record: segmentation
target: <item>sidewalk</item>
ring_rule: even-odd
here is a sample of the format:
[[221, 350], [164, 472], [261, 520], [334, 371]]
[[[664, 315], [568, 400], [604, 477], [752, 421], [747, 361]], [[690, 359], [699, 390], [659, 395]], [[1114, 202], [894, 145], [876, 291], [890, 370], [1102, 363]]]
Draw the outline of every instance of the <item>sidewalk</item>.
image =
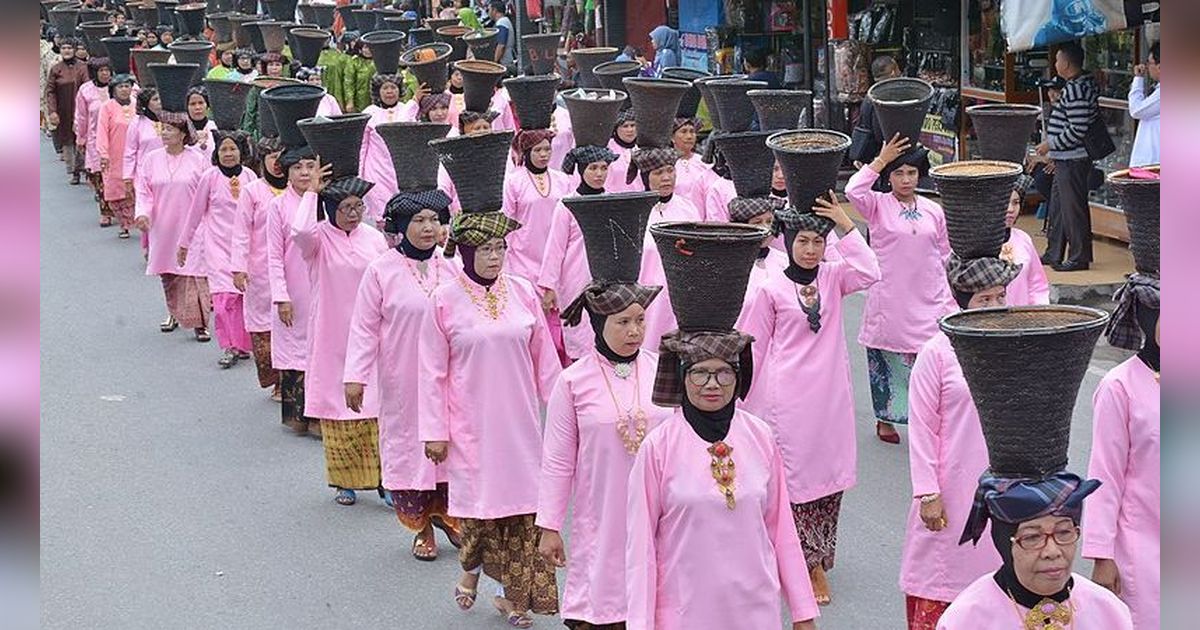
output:
[[[1126, 244], [1103, 238], [1093, 237], [1093, 262], [1089, 270], [1073, 272], [1057, 272], [1047, 266], [1046, 273], [1051, 286], [1051, 300], [1055, 302], [1094, 305], [1097, 301], [1110, 303], [1113, 292], [1125, 282], [1127, 274], [1134, 272], [1133, 260]], [[1042, 231], [1043, 222], [1029, 213], [1018, 218], [1017, 226], [1029, 234], [1039, 252], [1045, 252], [1046, 238]]]

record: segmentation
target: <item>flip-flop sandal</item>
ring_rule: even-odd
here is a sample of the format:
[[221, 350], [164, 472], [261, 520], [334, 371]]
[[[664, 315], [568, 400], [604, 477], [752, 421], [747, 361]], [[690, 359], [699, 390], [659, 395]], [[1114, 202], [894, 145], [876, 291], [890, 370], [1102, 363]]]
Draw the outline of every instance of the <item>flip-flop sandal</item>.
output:
[[206, 343], [211, 341], [211, 336], [206, 328], [198, 328], [194, 330], [196, 341], [202, 343]]
[[430, 562], [436, 560], [438, 556], [438, 549], [436, 543], [432, 535], [428, 538], [423, 538], [419, 532], [414, 538], [411, 552], [414, 558], [420, 561]]
[[477, 589], [473, 588], [468, 588], [456, 583], [454, 597], [457, 605], [461, 610], [466, 611], [472, 608], [477, 598]]
[[433, 517], [431, 520], [431, 524], [445, 534], [449, 542], [457, 549], [461, 549], [461, 533], [455, 530], [446, 523], [439, 517]]
[[168, 333], [172, 332], [178, 328], [180, 323], [172, 317], [167, 317], [169, 318], [160, 324], [160, 331], [164, 333]]
[[223, 369], [229, 369], [237, 363], [237, 357], [233, 354], [227, 353], [221, 357], [218, 361], [218, 365]]
[[[505, 617], [506, 622], [511, 626], [517, 628], [531, 628], [533, 624], [533, 619], [524, 612], [520, 612], [515, 610], [504, 610], [494, 599], [493, 605], [501, 615]], [[497, 596], [496, 600], [502, 599]]]
[[384, 501], [387, 507], [391, 508], [395, 507], [394, 501], [391, 492], [380, 488], [378, 492], [380, 496]]
[[347, 506], [353, 506], [356, 502], [356, 493], [352, 490], [340, 489], [335, 496], [335, 501], [338, 505]]
[[130, 239], [130, 231], [127, 229], [122, 229], [118, 234], [118, 239]]

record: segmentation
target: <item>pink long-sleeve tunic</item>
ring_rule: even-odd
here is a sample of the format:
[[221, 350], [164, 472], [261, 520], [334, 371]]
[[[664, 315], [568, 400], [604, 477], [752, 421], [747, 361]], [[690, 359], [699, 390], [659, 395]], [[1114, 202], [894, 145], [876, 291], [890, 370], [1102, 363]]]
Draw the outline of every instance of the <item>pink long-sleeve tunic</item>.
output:
[[729, 202], [736, 196], [736, 191], [732, 181], [718, 176], [714, 176], [705, 193], [703, 208], [704, 220], [711, 222], [730, 222], [730, 217], [728, 207]]
[[710, 471], [709, 445], [696, 434], [678, 409], [646, 437], [638, 453], [628, 481], [628, 539], [626, 547], [626, 583], [629, 601], [627, 626], [631, 630], [659, 630], [723, 628], [768, 629], [780, 626], [781, 599], [787, 603], [793, 621], [811, 620], [819, 615], [789, 504], [783, 462], [771, 430], [765, 422], [742, 410], [736, 410], [725, 443], [732, 447], [731, 458], [736, 466], [735, 485], [736, 508], [730, 510]]
[[645, 189], [640, 178], [640, 173], [631, 183], [627, 183], [626, 179], [630, 166], [631, 157], [633, 149], [624, 148], [613, 139], [609, 139], [608, 148], [617, 155], [618, 159], [610, 164], [605, 185], [606, 192], [612, 193], [641, 191]]
[[[591, 281], [591, 275], [582, 234], [572, 214], [560, 201], [555, 206], [537, 283], [538, 287], [555, 291], [558, 309], [563, 309], [580, 294]], [[565, 353], [571, 358], [581, 358], [594, 346], [594, 333], [585, 316], [577, 327], [564, 325], [562, 330]]]
[[134, 180], [138, 169], [143, 165], [146, 157], [150, 152], [163, 146], [159, 130], [159, 123], [142, 116], [136, 116], [127, 128], [122, 161], [122, 178], [126, 180]]
[[306, 192], [291, 219], [291, 234], [294, 244], [308, 265], [312, 284], [311, 314], [308, 321], [307, 344], [307, 366], [305, 370], [305, 416], [325, 420], [353, 420], [379, 417], [379, 388], [374, 381], [367, 383], [360, 412], [355, 412], [346, 406], [343, 379], [351, 319], [360, 283], [368, 265], [388, 248], [384, 236], [372, 226], [361, 222], [350, 234], [327, 221], [318, 221], [316, 216], [318, 200], [317, 193]]
[[340, 115], [343, 113], [339, 103], [333, 95], [327, 93], [320, 101], [316, 114], [318, 116], [324, 116], [326, 117]]
[[100, 164], [96, 141], [96, 137], [100, 107], [110, 99], [108, 88], [97, 86], [93, 80], [81, 85], [76, 95], [76, 99], [73, 124], [76, 138], [86, 140], [84, 167], [91, 172], [100, 172]]
[[217, 130], [215, 122], [209, 118], [202, 128], [197, 131], [192, 124], [192, 133], [195, 139], [195, 143], [194, 148], [202, 152], [206, 157], [210, 157], [213, 149], [214, 140], [212, 133]]
[[[766, 257], [757, 259], [752, 267], [743, 301], [743, 306], [738, 322], [735, 326], [738, 330], [744, 330], [747, 323], [746, 319], [752, 313], [752, 307], [757, 295], [772, 277], [782, 274], [789, 264], [789, 258], [779, 250], [770, 249]], [[753, 387], [743, 402], [738, 403], [740, 407], [762, 417], [763, 401], [766, 387]], [[757, 344], [753, 347], [758, 350], [761, 346]], [[765, 348], [765, 343], [761, 347]]]
[[373, 128], [381, 123], [402, 122], [410, 122], [415, 121], [418, 113], [418, 102], [414, 99], [406, 102], [400, 102], [389, 108], [385, 108], [373, 104], [363, 109], [362, 113], [366, 113], [371, 117], [368, 123], [368, 127]]
[[705, 209], [706, 194], [713, 181], [720, 178], [712, 171], [711, 166], [703, 162], [700, 155], [694, 153], [687, 158], [681, 158], [676, 163], [676, 176], [675, 193], [689, 200], [697, 209]]
[[371, 125], [364, 130], [363, 142], [360, 152], [360, 162], [359, 177], [375, 184], [367, 194], [364, 202], [367, 207], [367, 217], [374, 226], [383, 219], [383, 211], [387, 203], [397, 191], [395, 169], [388, 149], [382, 138]]
[[[239, 199], [234, 197], [232, 179], [225, 176], [216, 166], [212, 166], [199, 177], [191, 202], [187, 223], [177, 243], [177, 247], [188, 247], [194, 240], [200, 226], [204, 225], [204, 263], [211, 293], [240, 293], [234, 285], [232, 277], [234, 234], [239, 218], [238, 209]], [[259, 178], [248, 168], [243, 168], [238, 178], [239, 196], [246, 194], [245, 189]], [[189, 259], [196, 254], [189, 251]]]
[[126, 138], [130, 122], [135, 116], [135, 105], [131, 99], [129, 104], [123, 106], [114, 99], [110, 99], [100, 108], [96, 141], [98, 156], [101, 163], [107, 161], [108, 166], [103, 172], [103, 194], [106, 201], [115, 201], [125, 199], [126, 193], [123, 177], [123, 166]]
[[[947, 336], [939, 331], [919, 352], [910, 377], [909, 394], [909, 456], [913, 498], [910, 508], [901, 562], [899, 585], [905, 594], [943, 602], [953, 601], [974, 580], [999, 568], [1001, 560], [986, 532], [978, 545], [957, 544], [972, 506], [979, 476], [988, 466], [987, 451], [976, 409], [955, 354]], [[920, 518], [918, 496], [940, 493], [947, 519], [946, 527], [936, 533], [927, 529]]]
[[1103, 485], [1088, 499], [1082, 524], [1083, 536], [1082, 555], [1089, 558], [1114, 559], [1121, 576], [1121, 598], [1130, 608], [1136, 629], [1159, 628], [1160, 622], [1160, 388], [1156, 374], [1136, 355], [1123, 362], [1104, 376], [1093, 397], [1093, 435], [1088, 477], [1100, 480]]
[[183, 267], [177, 265], [177, 247], [186, 228], [192, 200], [200, 178], [211, 162], [200, 152], [185, 148], [178, 155], [171, 155], [163, 148], [151, 152], [136, 177], [135, 217], [147, 217], [150, 221], [150, 241], [146, 275], [170, 274], [203, 277], [207, 275], [204, 249], [205, 229], [198, 230], [190, 243], [188, 259]]
[[554, 209], [562, 197], [571, 195], [572, 189], [571, 178], [559, 171], [548, 169], [545, 173], [549, 178], [549, 190], [543, 197], [534, 182], [532, 173], [521, 165], [512, 169], [504, 179], [503, 212], [521, 223], [522, 227], [507, 238], [509, 246], [505, 261], [506, 272], [521, 277], [532, 283], [536, 283], [541, 270], [543, 257], [553, 220]]
[[247, 273], [247, 287], [244, 293], [243, 311], [245, 327], [248, 332], [270, 332], [274, 312], [272, 305], [271, 286], [267, 255], [268, 214], [271, 203], [285, 191], [273, 188], [265, 179], [258, 179], [246, 186], [238, 200], [237, 219], [234, 227], [231, 266], [232, 271]]
[[651, 211], [644, 240], [639, 280], [640, 284], [661, 286], [665, 288], [646, 310], [645, 319], [645, 337], [648, 348], [657, 349], [662, 336], [676, 329], [677, 325], [666, 287], [666, 277], [657, 247], [648, 227], [661, 222], [688, 221], [700, 221], [700, 211], [687, 200], [674, 194], [668, 203], [657, 203]]
[[1020, 272], [1006, 287], [1006, 303], [1010, 306], [1022, 306], [1040, 304], [1049, 304], [1050, 285], [1040, 259], [1040, 255], [1033, 243], [1031, 237], [1025, 232], [1015, 227], [1010, 230], [1010, 237], [1003, 247], [1001, 257], [1018, 264], [1022, 265]]
[[438, 250], [425, 264], [425, 272], [420, 271], [422, 263], [409, 259], [394, 248], [383, 253], [368, 266], [360, 284], [350, 326], [343, 380], [347, 383], [360, 383], [375, 389], [380, 402], [379, 420], [380, 448], [383, 487], [392, 490], [434, 490], [437, 483], [447, 481], [446, 467], [435, 465], [424, 456], [423, 445], [417, 436], [417, 375], [414, 368], [418, 363], [418, 344], [422, 323], [432, 303], [431, 292], [454, 279], [453, 262], [448, 260]]
[[772, 426], [782, 454], [790, 503], [806, 503], [852, 487], [856, 484], [856, 450], [853, 395], [849, 359], [842, 322], [844, 296], [866, 289], [880, 278], [877, 259], [856, 229], [838, 243], [842, 259], [820, 264], [815, 282], [821, 305], [821, 332], [813, 333], [799, 302], [799, 286], [780, 271], [769, 277], [742, 318], [746, 333], [754, 336], [756, 372], [752, 391], [759, 395], [749, 408]]
[[565, 107], [557, 106], [552, 115], [552, 127], [555, 132], [555, 136], [551, 141], [551, 147], [552, 151], [550, 165], [553, 169], [561, 171], [563, 159], [575, 146], [574, 136], [569, 114]]
[[[996, 582], [992, 574], [988, 574], [979, 578], [962, 592], [945, 612], [937, 624], [937, 630], [1009, 630], [1022, 627], [1024, 618], [1029, 609], [1017, 606]], [[1073, 574], [1074, 584], [1069, 600], [1073, 604], [1074, 614], [1070, 627], [1074, 630], [1129, 630], [1133, 628], [1128, 608], [1114, 595], [1106, 589], [1077, 574]]]
[[422, 442], [449, 441], [448, 459], [439, 465], [446, 468], [449, 481], [449, 514], [462, 518], [491, 519], [536, 512], [542, 436], [539, 404], [545, 404], [562, 369], [534, 287], [522, 279], [504, 274], [490, 290], [507, 292], [499, 319], [492, 319], [475, 302], [482, 303], [484, 290], [457, 269], [453, 277], [433, 292], [433, 303], [423, 322], [418, 346], [418, 437]]
[[[488, 109], [495, 112], [499, 115], [491, 122], [492, 131], [515, 130], [517, 127], [515, 117], [510, 106], [510, 101], [507, 91], [502, 88], [493, 93]], [[465, 108], [465, 102], [462, 94], [453, 94], [449, 105], [447, 119], [454, 127], [450, 135], [457, 135], [457, 123], [459, 119], [459, 115]]]
[[[658, 355], [643, 349], [634, 363], [636, 376], [617, 378], [610, 363], [592, 351], [564, 370], [553, 391], [548, 405], [539, 492], [537, 526], [562, 532], [570, 499], [574, 499], [566, 578], [560, 610], [560, 617], [597, 624], [619, 623], [627, 618], [625, 567], [627, 485], [635, 456], [627, 451], [617, 428], [620, 414], [639, 409], [645, 414], [647, 433], [672, 414], [672, 410], [652, 404], [651, 396]], [[632, 435], [634, 421], [627, 421]]]
[[858, 341], [862, 346], [900, 353], [916, 353], [937, 331], [939, 318], [958, 309], [945, 278], [944, 262], [950, 254], [944, 214], [940, 205], [917, 195], [914, 207], [903, 206], [892, 193], [881, 193], [870, 189], [880, 175], [867, 165], [849, 178], [844, 194], [868, 223], [870, 243], [878, 258], [882, 274], [881, 280], [869, 289]]
[[[269, 202], [267, 232], [267, 255], [269, 279], [274, 313], [271, 317], [271, 339], [272, 365], [273, 369], [303, 371], [307, 369], [307, 334], [312, 294], [312, 282], [307, 264], [293, 240], [290, 230], [293, 215], [299, 210], [301, 196], [289, 185], [282, 194]], [[285, 302], [291, 303], [293, 312], [293, 324], [287, 327], [278, 316], [277, 305]]]

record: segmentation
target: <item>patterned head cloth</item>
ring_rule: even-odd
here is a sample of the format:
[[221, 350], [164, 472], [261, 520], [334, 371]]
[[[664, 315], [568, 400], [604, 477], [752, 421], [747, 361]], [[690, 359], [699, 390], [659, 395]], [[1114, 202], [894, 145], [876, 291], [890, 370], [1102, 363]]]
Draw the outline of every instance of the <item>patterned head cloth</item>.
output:
[[399, 75], [393, 74], [376, 74], [371, 78], [370, 88], [372, 103], [376, 106], [381, 108], [385, 107], [382, 103], [380, 93], [381, 88], [385, 84], [390, 83], [396, 86], [400, 91], [400, 96], [403, 96], [404, 84], [403, 80]]
[[184, 133], [185, 137], [185, 143], [189, 145], [195, 143], [195, 133], [190, 119], [186, 113], [180, 112], [171, 112], [163, 111], [158, 116], [159, 120], [162, 124], [174, 127]]
[[498, 112], [490, 110], [486, 112], [477, 112], [469, 110], [465, 110], [459, 113], [458, 121], [460, 133], [468, 125], [480, 120], [485, 120], [490, 123], [500, 116]]
[[592, 283], [587, 288], [561, 312], [561, 319], [570, 326], [579, 325], [584, 310], [596, 315], [607, 316], [619, 313], [635, 303], [647, 308], [662, 290], [662, 286], [650, 286], [624, 282], [612, 282], [608, 283]]
[[1143, 341], [1143, 331], [1138, 322], [1138, 310], [1143, 309], [1160, 310], [1160, 280], [1154, 276], [1135, 272], [1116, 293], [1114, 299], [1117, 305], [1106, 327], [1105, 334], [1111, 346], [1136, 351], [1141, 349]]
[[775, 212], [786, 206], [787, 199], [773, 197], [736, 197], [729, 201], [728, 208], [731, 222], [746, 223], [751, 219], [760, 215]]
[[749, 390], [753, 374], [753, 362], [751, 348], [754, 338], [736, 330], [713, 332], [708, 331], [688, 332], [676, 330], [662, 337], [659, 358], [652, 395], [652, 403], [667, 407], [681, 406], [686, 393], [683, 381], [683, 367], [714, 358], [723, 360], [738, 368], [738, 397], [744, 400]]
[[681, 128], [689, 125], [695, 128], [699, 127], [697, 120], [691, 117], [676, 117], [673, 124], [672, 133], [676, 132]]
[[296, 79], [305, 82], [314, 77], [321, 78], [323, 74], [323, 69], [320, 67], [304, 67], [296, 72]]
[[784, 233], [787, 240], [793, 239], [798, 232], [807, 231], [814, 232], [824, 237], [836, 226], [833, 221], [816, 214], [810, 210], [802, 212], [791, 206], [786, 205], [786, 200], [783, 199], [785, 206], [777, 211], [775, 217], [774, 232], [779, 233]]
[[946, 264], [947, 279], [961, 307], [966, 308], [964, 301], [969, 301], [971, 296], [986, 289], [998, 286], [1005, 286], [1019, 274], [1023, 265], [992, 257], [965, 259], [952, 252]]
[[603, 162], [610, 164], [618, 159], [617, 155], [606, 147], [600, 147], [588, 145], [574, 147], [564, 158], [561, 166], [563, 172], [569, 175], [575, 173], [577, 166], [581, 172], [590, 164], [596, 162]]
[[548, 129], [531, 129], [533, 130], [521, 129], [515, 134], [512, 143], [513, 152], [516, 154], [517, 164], [522, 165], [528, 152], [543, 141], [548, 141], [553, 139], [555, 133]]
[[613, 134], [616, 135], [616, 128], [627, 122], [636, 121], [633, 108], [631, 107], [620, 110], [617, 116], [614, 126]]
[[321, 200], [330, 203], [335, 206], [351, 196], [363, 199], [375, 184], [351, 175], [332, 181], [321, 190], [320, 194]]
[[[891, 173], [902, 166], [912, 166], [918, 169], [918, 178], [923, 181], [928, 179], [930, 168], [930, 163], [928, 157], [929, 150], [919, 145], [914, 146], [887, 165], [881, 173], [879, 178], [882, 187], [886, 188], [886, 192], [891, 192], [890, 177]], [[920, 182], [918, 187], [924, 187]]]
[[1061, 471], [1040, 479], [1008, 478], [993, 476], [990, 470], [984, 472], [979, 481], [973, 505], [959, 542], [960, 545], [970, 541], [977, 543], [983, 532], [989, 518], [994, 521], [1015, 525], [1049, 515], [1070, 517], [1078, 525], [1082, 514], [1082, 501], [1102, 484], [1097, 480], [1084, 480], [1069, 471]]
[[313, 160], [316, 156], [312, 149], [307, 145], [304, 146], [285, 150], [279, 159], [279, 165], [285, 174], [293, 166], [304, 160]]
[[675, 148], [656, 148], [643, 148], [635, 149], [632, 154], [630, 166], [626, 176], [626, 184], [632, 183], [638, 176], [639, 172], [647, 175], [653, 171], [676, 163], [681, 155]]
[[452, 200], [442, 190], [433, 190], [398, 193], [389, 200], [384, 210], [385, 232], [396, 234], [404, 233], [412, 217], [423, 210], [428, 209], [436, 212], [440, 223], [445, 224], [450, 223], [449, 206]]
[[1034, 184], [1034, 177], [1031, 175], [1023, 172], [1014, 183], [1013, 188], [1023, 202], [1028, 191]]
[[437, 107], [448, 108], [451, 101], [451, 96], [447, 91], [442, 93], [426, 95], [420, 98], [418, 106], [418, 120], [423, 121], [429, 121], [429, 112]]
[[502, 238], [521, 227], [521, 223], [511, 218], [499, 211], [490, 212], [460, 213], [453, 218], [450, 223], [450, 240], [458, 244], [473, 247], [481, 246], [493, 238]]
[[232, 130], [228, 131], [218, 130], [213, 130], [212, 133], [214, 141], [212, 156], [212, 164], [215, 166], [219, 164], [219, 152], [221, 144], [227, 139], [232, 140], [238, 148], [242, 165], [252, 165], [254, 157], [250, 140], [250, 136], [247, 132], [240, 130]]

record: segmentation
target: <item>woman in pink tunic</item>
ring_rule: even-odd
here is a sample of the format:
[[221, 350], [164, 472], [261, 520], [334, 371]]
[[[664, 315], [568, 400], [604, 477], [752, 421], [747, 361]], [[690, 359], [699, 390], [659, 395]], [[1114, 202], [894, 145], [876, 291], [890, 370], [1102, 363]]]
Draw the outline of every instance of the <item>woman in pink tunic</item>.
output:
[[261, 388], [272, 388], [271, 399], [281, 403], [280, 372], [271, 365], [271, 323], [274, 316], [267, 256], [268, 212], [272, 202], [284, 192], [288, 185], [286, 174], [279, 163], [283, 147], [277, 138], [264, 138], [258, 142], [256, 153], [260, 157], [258, 178], [247, 186], [238, 201], [237, 216], [234, 227], [231, 266], [234, 286], [243, 292], [243, 310], [245, 329], [249, 333], [258, 381]]
[[406, 102], [401, 100], [404, 90], [403, 78], [398, 74], [374, 75], [371, 81], [372, 104], [362, 110], [371, 117], [365, 130], [360, 155], [360, 176], [368, 181], [377, 182], [369, 194], [368, 208], [373, 212], [370, 218], [372, 224], [382, 228], [382, 209], [397, 191], [395, 184], [396, 180], [392, 159], [382, 138], [375, 130], [376, 125], [397, 122], [411, 122], [416, 120], [419, 112], [418, 105], [420, 97], [428, 91], [420, 89], [414, 98]]
[[[866, 348], [877, 435], [882, 441], [895, 444], [901, 440], [893, 425], [908, 422], [907, 394], [909, 375], [917, 350], [937, 332], [937, 319], [955, 309], [945, 280], [943, 263], [950, 252], [942, 207], [915, 193], [919, 178], [928, 171], [927, 151], [897, 136], [885, 144], [876, 158], [853, 175], [844, 191], [856, 211], [867, 221], [871, 247], [878, 258], [882, 274], [881, 280], [869, 289], [858, 342]], [[882, 193], [871, 189], [881, 176], [890, 184], [891, 192]]]
[[109, 84], [113, 73], [111, 65], [106, 57], [95, 57], [88, 60], [87, 67], [90, 80], [79, 88], [76, 97], [73, 125], [77, 144], [84, 154], [84, 167], [99, 206], [101, 227], [112, 226], [113, 212], [105, 200], [101, 165], [97, 142], [98, 123], [101, 106], [110, 98]]
[[[582, 235], [574, 216], [559, 200], [555, 207], [537, 281], [543, 308], [549, 318], [559, 318], [560, 300], [565, 304], [581, 294], [591, 279]], [[584, 145], [571, 150], [563, 162], [563, 173], [574, 178], [577, 167], [580, 172], [580, 182], [575, 192], [582, 196], [604, 194], [609, 165], [618, 158], [609, 148]], [[594, 335], [584, 326], [567, 326], [562, 331], [563, 350], [567, 358], [572, 361], [586, 355], [593, 346]]]
[[[163, 146], [161, 136], [161, 124], [158, 117], [161, 112], [161, 100], [156, 88], [145, 88], [136, 95], [136, 117], [129, 125], [127, 129], [122, 166], [122, 175], [128, 199], [134, 199], [136, 174], [150, 152]], [[148, 255], [148, 232], [141, 232], [141, 246], [144, 255]]]
[[1121, 291], [1109, 334], [1109, 345], [1137, 351], [1137, 355], [1116, 366], [1101, 381], [1093, 397], [1092, 449], [1088, 473], [1103, 484], [1090, 500], [1083, 522], [1083, 555], [1096, 561], [1091, 579], [1118, 595], [1130, 607], [1135, 628], [1140, 630], [1160, 627], [1160, 406], [1158, 324], [1159, 308], [1159, 279], [1136, 273]]
[[605, 188], [607, 192], [613, 193], [622, 192], [639, 192], [645, 189], [641, 186], [637, 185], [636, 181], [629, 181], [627, 175], [631, 167], [632, 154], [636, 145], [637, 127], [632, 107], [620, 110], [608, 147], [619, 157], [609, 166], [609, 173]]
[[128, 238], [133, 223], [134, 203], [131, 192], [127, 190], [122, 176], [124, 149], [128, 126], [135, 116], [134, 83], [132, 75], [124, 74], [116, 76], [109, 86], [110, 98], [100, 109], [96, 141], [102, 175], [104, 201], [118, 220], [120, 228], [118, 238]]
[[337, 490], [335, 500], [339, 505], [353, 505], [356, 501], [356, 490], [376, 490], [383, 496], [379, 455], [379, 388], [370, 382], [356, 408], [348, 406], [343, 381], [347, 345], [352, 313], [359, 285], [368, 265], [387, 249], [386, 240], [376, 229], [361, 222], [365, 212], [364, 199], [372, 184], [352, 176], [325, 183], [333, 166], [322, 166], [319, 157], [316, 163], [317, 174], [312, 178], [290, 225], [292, 241], [308, 265], [312, 288], [311, 315], [308, 322], [305, 400], [305, 415], [321, 423], [328, 484]]
[[194, 86], [188, 89], [186, 96], [187, 115], [192, 127], [192, 131], [196, 138], [196, 148], [206, 155], [212, 150], [212, 132], [217, 130], [216, 124], [208, 118], [209, 103], [206, 89], [201, 86]]
[[448, 515], [448, 491], [446, 469], [426, 460], [417, 432], [417, 376], [412, 366], [417, 365], [420, 328], [430, 306], [432, 292], [455, 276], [451, 263], [437, 246], [444, 225], [449, 224], [448, 197], [437, 189], [399, 193], [391, 199], [385, 211], [389, 231], [403, 236], [397, 246], [385, 252], [369, 265], [360, 284], [350, 326], [344, 374], [346, 402], [351, 409], [361, 408], [365, 388], [377, 385], [380, 403], [379, 436], [383, 487], [389, 492], [400, 523], [415, 533], [411, 551], [416, 560], [436, 560], [438, 552], [433, 527], [441, 528], [455, 547], [461, 544], [457, 519]]
[[404, 88], [403, 78], [399, 75], [389, 74], [377, 74], [371, 80], [372, 104], [361, 110], [372, 117], [367, 126], [374, 128], [377, 124], [396, 122], [411, 122], [417, 119], [419, 99], [420, 94], [406, 102], [401, 100]]
[[707, 190], [717, 178], [710, 165], [703, 162], [700, 155], [695, 153], [697, 120], [691, 118], [676, 117], [674, 122], [672, 140], [673, 146], [679, 152], [680, 157], [676, 164], [676, 194], [687, 199], [698, 209], [704, 209]]
[[[812, 211], [800, 212], [790, 206], [776, 214], [791, 254], [786, 268], [768, 278], [742, 316], [746, 332], [756, 339], [755, 361], [760, 373], [746, 407], [771, 425], [783, 458], [790, 506], [818, 605], [830, 603], [832, 597], [825, 573], [834, 567], [839, 515], [843, 493], [856, 484], [856, 446], [854, 424], [854, 400], [842, 318], [844, 297], [877, 283], [880, 273], [877, 259], [840, 205], [829, 200], [819, 198]], [[835, 227], [843, 237], [836, 243], [841, 255], [836, 262], [824, 262], [827, 236]]]
[[[773, 228], [777, 211], [785, 205], [781, 200], [769, 198], [751, 198], [735, 197], [730, 203], [730, 222], [761, 226], [771, 231], [762, 243], [749, 277], [739, 327], [748, 313], [757, 295], [768, 282], [783, 272], [789, 265], [789, 257], [780, 250], [775, 249], [770, 246], [777, 238]], [[751, 401], [753, 397], [753, 391], [742, 408], [760, 415]]]
[[552, 154], [550, 162], [551, 169], [564, 170], [562, 164], [567, 155], [575, 146], [574, 134], [568, 110], [560, 105], [555, 107], [551, 121], [551, 130], [556, 133], [551, 142], [552, 146]]
[[190, 148], [191, 130], [185, 114], [164, 111], [162, 115], [164, 147], [151, 152], [138, 172], [136, 184], [135, 222], [139, 230], [150, 233], [150, 247], [146, 275], [160, 275], [170, 316], [159, 327], [164, 332], [171, 332], [181, 325], [193, 329], [197, 341], [206, 342], [210, 340], [207, 328], [207, 315], [211, 309], [203, 252], [203, 230], [199, 231], [191, 244], [195, 257], [181, 268], [176, 259], [177, 247], [188, 220], [188, 212], [200, 177], [209, 164], [206, 156]]
[[250, 359], [251, 341], [244, 324], [243, 293], [233, 282], [232, 250], [239, 213], [239, 201], [247, 186], [252, 184], [258, 177], [243, 164], [252, 156], [248, 134], [241, 131], [217, 131], [213, 142], [212, 167], [201, 175], [192, 199], [187, 223], [178, 241], [177, 259], [182, 267], [189, 257], [189, 246], [203, 223], [205, 267], [212, 300], [216, 336], [223, 353], [217, 364], [227, 370], [242, 359]]
[[509, 238], [509, 250], [506, 256], [506, 273], [522, 278], [531, 283], [537, 282], [542, 265], [543, 255], [551, 228], [554, 209], [560, 199], [570, 194], [572, 186], [571, 178], [559, 171], [549, 169], [553, 132], [547, 129], [520, 130], [514, 137], [513, 150], [517, 157], [517, 164], [505, 177], [503, 211], [523, 226]]
[[1008, 285], [1006, 299], [1008, 305], [1019, 306], [1042, 304], [1049, 304], [1050, 288], [1044, 268], [1040, 260], [1040, 255], [1028, 234], [1014, 225], [1022, 208], [1028, 183], [1032, 179], [1027, 176], [1023, 176], [1017, 181], [1011, 194], [1006, 216], [1006, 225], [1009, 230], [1009, 237], [1002, 247], [1000, 258], [1022, 266], [1020, 274]]

